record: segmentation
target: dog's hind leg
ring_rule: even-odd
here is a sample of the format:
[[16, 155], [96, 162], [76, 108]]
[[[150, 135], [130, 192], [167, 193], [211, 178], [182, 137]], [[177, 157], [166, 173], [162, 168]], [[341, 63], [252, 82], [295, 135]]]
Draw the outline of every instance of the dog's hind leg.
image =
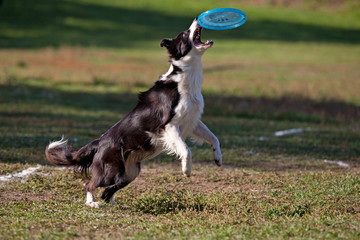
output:
[[118, 183], [114, 185], [107, 187], [102, 194], [101, 197], [105, 202], [115, 204], [113, 197], [116, 191], [120, 190], [120, 189], [125, 187], [126, 186], [131, 182], [129, 181], [125, 181]]
[[223, 165], [222, 164], [222, 156], [220, 146], [220, 144], [216, 136], [209, 130], [205, 124], [200, 121], [199, 121], [196, 127], [193, 131], [193, 136], [197, 139], [202, 140], [200, 141], [205, 141], [211, 145], [213, 150], [213, 154], [215, 163], [219, 166]]
[[105, 202], [109, 202], [113, 204], [116, 202], [113, 199], [115, 192], [125, 187], [130, 183], [139, 175], [140, 171], [140, 162], [137, 162], [130, 158], [129, 157], [126, 161], [125, 166], [125, 172], [122, 172], [115, 176], [115, 184], [112, 185], [107, 187], [102, 194], [101, 197]]
[[99, 206], [101, 205], [97, 202], [96, 201], [94, 196], [95, 188], [93, 187], [94, 185], [91, 181], [85, 186], [86, 196], [86, 202], [85, 204], [90, 207], [97, 208], [101, 207]]
[[92, 177], [90, 181], [85, 185], [86, 197], [86, 205], [90, 207], [97, 208], [101, 207], [100, 206], [100, 205], [95, 199], [94, 193], [95, 193], [96, 188], [100, 186], [102, 181], [102, 177], [104, 172], [102, 166], [96, 161], [94, 161], [92, 165]]
[[97, 208], [101, 207], [100, 206], [100, 204], [99, 203], [95, 201], [95, 198], [93, 193], [89, 191], [87, 191], [86, 194], [86, 205], [90, 207]]

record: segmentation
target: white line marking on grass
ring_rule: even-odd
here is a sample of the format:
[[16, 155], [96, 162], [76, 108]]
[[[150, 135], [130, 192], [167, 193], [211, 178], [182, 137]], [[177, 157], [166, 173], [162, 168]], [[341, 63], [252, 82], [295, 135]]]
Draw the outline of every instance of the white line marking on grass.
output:
[[345, 168], [349, 168], [350, 166], [350, 165], [342, 161], [326, 160], [322, 160], [326, 163], [331, 164], [337, 164], [337, 165]]
[[286, 130], [276, 131], [274, 134], [274, 136], [279, 137], [286, 135], [292, 134], [301, 133], [305, 131], [311, 131], [311, 129], [309, 128], [304, 129], [302, 128], [293, 128], [295, 129], [290, 129]]
[[[304, 128], [306, 129], [300, 128], [294, 128], [292, 129], [282, 130], [274, 132], [273, 136], [278, 137], [279, 137], [292, 134], [300, 133], [305, 132], [309, 132], [313, 130], [310, 128]], [[264, 136], [260, 136], [259, 139], [261, 141], [269, 140], [268, 139], [268, 137]]]
[[11, 180], [15, 178], [22, 178], [26, 177], [42, 167], [41, 165], [37, 165], [36, 167], [31, 167], [24, 170], [20, 172], [13, 174], [6, 175], [4, 176], [0, 176], [0, 181], [5, 182]]

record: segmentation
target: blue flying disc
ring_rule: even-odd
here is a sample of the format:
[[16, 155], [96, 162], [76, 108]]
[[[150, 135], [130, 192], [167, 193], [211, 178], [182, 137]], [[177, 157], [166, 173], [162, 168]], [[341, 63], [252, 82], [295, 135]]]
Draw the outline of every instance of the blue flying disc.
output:
[[207, 11], [202, 13], [198, 18], [198, 24], [202, 27], [213, 30], [224, 30], [236, 28], [242, 25], [246, 22], [247, 18], [245, 13], [240, 10], [233, 8], [219, 8], [210, 10]]

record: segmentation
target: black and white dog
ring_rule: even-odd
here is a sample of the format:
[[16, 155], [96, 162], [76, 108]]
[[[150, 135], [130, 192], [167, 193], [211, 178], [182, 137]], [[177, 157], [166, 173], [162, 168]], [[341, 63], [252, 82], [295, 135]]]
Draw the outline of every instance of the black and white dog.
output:
[[93, 207], [99, 207], [99, 203], [95, 201], [94, 192], [97, 187], [106, 187], [101, 196], [106, 202], [114, 203], [113, 196], [116, 191], [126, 186], [136, 178], [140, 171], [140, 161], [153, 158], [164, 151], [170, 154], [174, 154], [180, 158], [182, 166], [182, 171], [185, 176], [190, 176], [192, 167], [192, 154], [184, 139], [190, 137], [197, 141], [211, 143], [215, 162], [219, 167], [222, 163], [222, 157], [219, 142], [215, 135], [200, 120], [204, 105], [201, 89], [203, 80], [201, 58], [205, 51], [213, 46], [213, 41], [201, 42], [201, 27], [195, 19], [189, 29], [180, 33], [175, 39], [163, 39], [160, 44], [161, 47], [166, 47], [170, 56], [170, 67], [167, 73], [161, 75], [159, 80], [147, 91], [139, 94], [137, 106], [121, 120], [112, 127], [99, 138], [77, 150], [67, 145], [67, 141], [62, 139], [47, 145], [45, 153], [48, 161], [57, 165], [79, 167], [85, 172], [91, 165], [92, 173], [91, 180], [85, 184], [86, 196], [86, 205]]

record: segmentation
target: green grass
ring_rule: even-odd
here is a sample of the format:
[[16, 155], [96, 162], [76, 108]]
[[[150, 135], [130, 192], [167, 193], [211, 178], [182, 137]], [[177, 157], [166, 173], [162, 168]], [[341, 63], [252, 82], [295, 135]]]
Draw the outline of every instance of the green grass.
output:
[[52, 174], [45, 176], [39, 174], [29, 178], [26, 183], [14, 182], [3, 190], [13, 193], [21, 194], [25, 199], [16, 199], [16, 195], [11, 197], [7, 196], [1, 205], [0, 212], [2, 219], [2, 235], [9, 238], [80, 238], [129, 237], [138, 239], [181, 238], [197, 238], [201, 239], [236, 238], [240, 239], [249, 238], [334, 238], [355, 239], [359, 237], [359, 197], [360, 179], [355, 172], [295, 172], [286, 173], [260, 172], [240, 170], [226, 170], [218, 171], [208, 167], [201, 168], [196, 167], [194, 172], [196, 183], [207, 187], [195, 186], [191, 179], [185, 179], [173, 170], [155, 170], [162, 175], [155, 175], [150, 172], [141, 177], [142, 181], [152, 181], [151, 185], [145, 186], [136, 180], [133, 185], [119, 192], [116, 199], [120, 204], [96, 209], [88, 209], [83, 203], [83, 193], [80, 189], [81, 181], [70, 172], [58, 171], [47, 169], [43, 171]]
[[[272, 1], [276, 6], [264, 1], [232, 1], [225, 3], [217, 1], [117, 1], [81, 0], [45, 1], [5, 0], [0, 8], [0, 175], [11, 174], [41, 163], [42, 168], [29, 177], [0, 184], [0, 239], [7, 239], [240, 239], [358, 239], [360, 235], [359, 175], [360, 131], [358, 120], [360, 116], [359, 80], [360, 74], [360, 26], [359, 3], [349, 0], [335, 8], [332, 1], [296, 1], [304, 4], [290, 8], [279, 1]], [[175, 36], [180, 31], [186, 29], [194, 17], [208, 9], [227, 6], [240, 8], [248, 14], [248, 22], [239, 29], [227, 31], [203, 31], [203, 39], [213, 39], [216, 45], [203, 56], [205, 112], [202, 119], [218, 137], [223, 151], [224, 167], [219, 169], [213, 164], [211, 148], [205, 144], [200, 146], [189, 142], [194, 157], [194, 169], [192, 178], [183, 178], [178, 162], [172, 156], [162, 155], [145, 163], [141, 174], [133, 183], [115, 195], [116, 205], [105, 205], [99, 209], [88, 209], [84, 203], [83, 180], [75, 173], [55, 168], [46, 161], [43, 150], [50, 140], [57, 140], [64, 134], [72, 145], [81, 146], [98, 137], [136, 105], [137, 93], [146, 90], [168, 67], [166, 51], [158, 46], [162, 38]], [[273, 135], [276, 131], [301, 127], [305, 132], [277, 137]], [[327, 163], [323, 160], [340, 161], [349, 164], [349, 168]]]

